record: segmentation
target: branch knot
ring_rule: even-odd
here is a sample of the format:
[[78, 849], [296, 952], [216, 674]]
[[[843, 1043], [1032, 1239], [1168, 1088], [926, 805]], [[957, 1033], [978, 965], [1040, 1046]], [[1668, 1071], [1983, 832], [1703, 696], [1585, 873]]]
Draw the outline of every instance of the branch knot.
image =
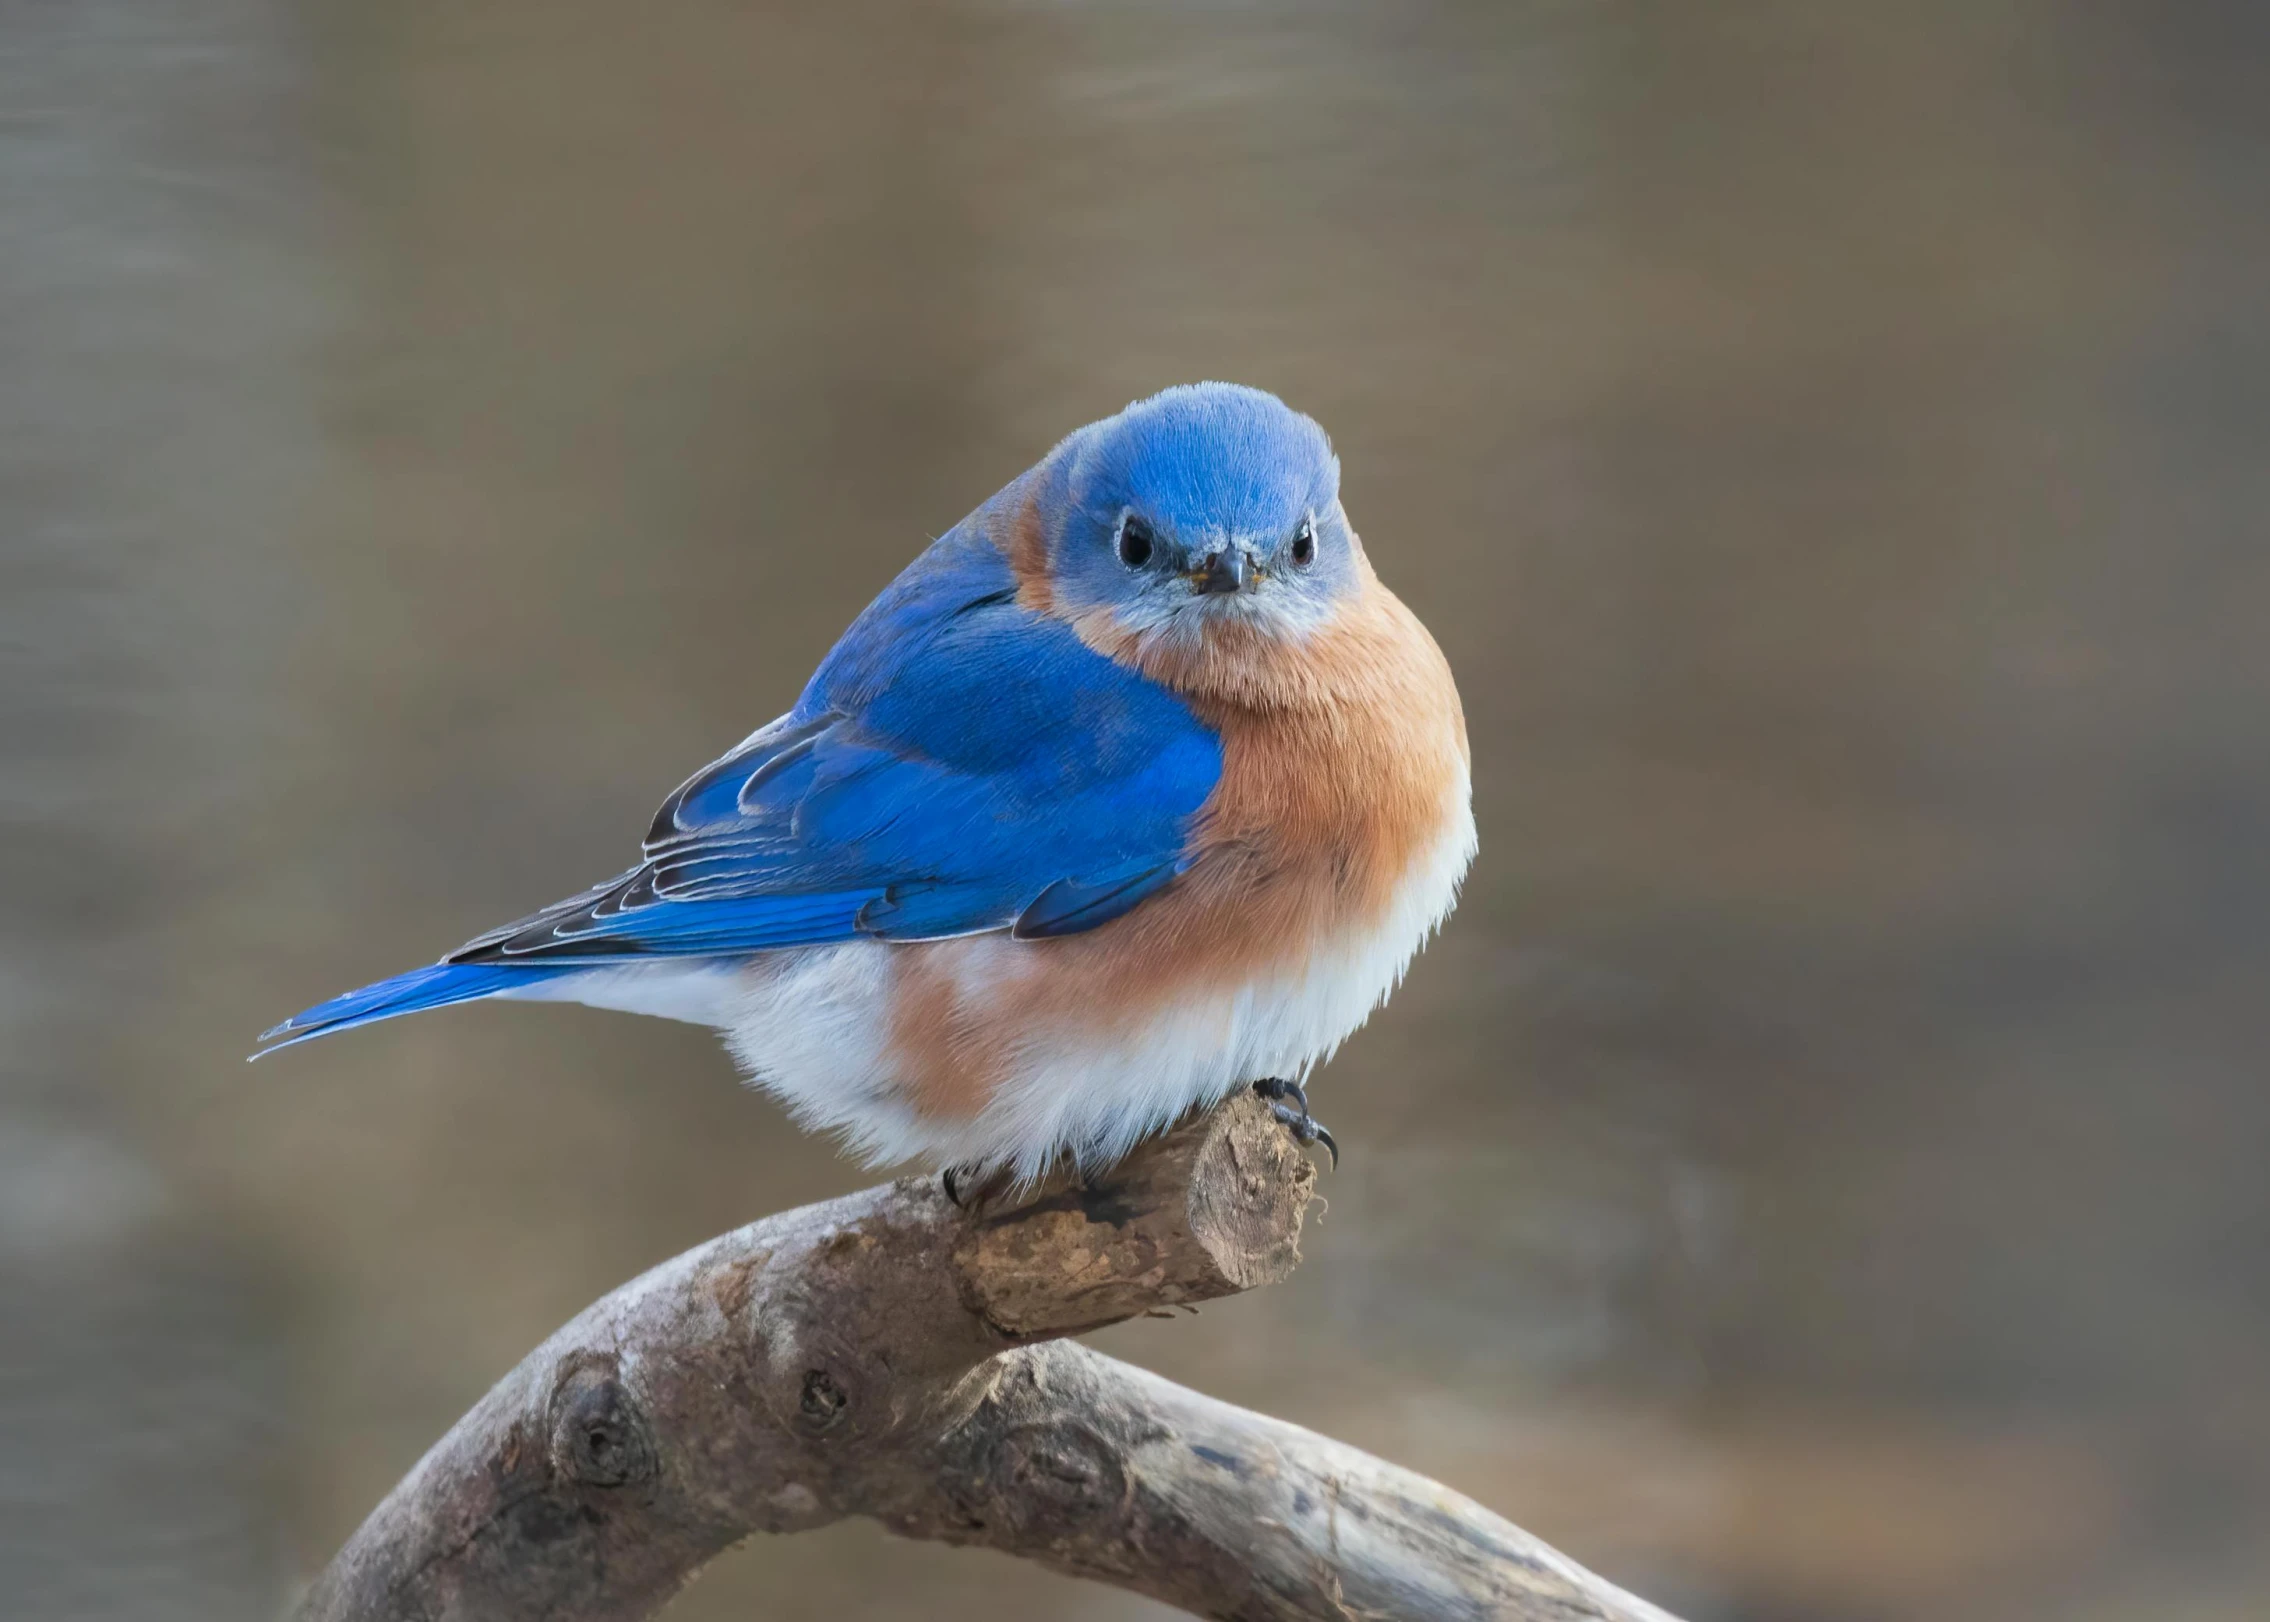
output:
[[551, 1460], [561, 1475], [584, 1486], [612, 1489], [648, 1481], [658, 1473], [656, 1451], [644, 1417], [623, 1384], [614, 1357], [586, 1352], [569, 1359], [556, 1383], [550, 1405]]

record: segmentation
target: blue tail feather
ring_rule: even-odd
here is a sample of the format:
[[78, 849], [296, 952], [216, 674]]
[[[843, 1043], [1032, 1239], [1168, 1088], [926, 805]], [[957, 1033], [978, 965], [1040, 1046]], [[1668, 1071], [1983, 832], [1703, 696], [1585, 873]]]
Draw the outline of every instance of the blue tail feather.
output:
[[543, 966], [511, 964], [436, 964], [412, 970], [349, 992], [312, 1007], [263, 1033], [259, 1039], [264, 1045], [250, 1057], [257, 1058], [309, 1040], [401, 1015], [495, 995], [578, 971], [583, 965]]

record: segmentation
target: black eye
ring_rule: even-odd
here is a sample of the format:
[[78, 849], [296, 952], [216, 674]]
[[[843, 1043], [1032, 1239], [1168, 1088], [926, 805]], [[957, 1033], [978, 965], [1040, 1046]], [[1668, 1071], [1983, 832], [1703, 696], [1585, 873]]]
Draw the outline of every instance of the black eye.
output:
[[1129, 568], [1140, 568], [1149, 562], [1154, 553], [1154, 539], [1152, 530], [1146, 521], [1135, 515], [1129, 515], [1123, 522], [1118, 539], [1117, 550], [1120, 560]]
[[1296, 567], [1305, 569], [1313, 563], [1316, 553], [1316, 541], [1312, 522], [1304, 519], [1296, 532], [1291, 544], [1290, 553], [1291, 560]]

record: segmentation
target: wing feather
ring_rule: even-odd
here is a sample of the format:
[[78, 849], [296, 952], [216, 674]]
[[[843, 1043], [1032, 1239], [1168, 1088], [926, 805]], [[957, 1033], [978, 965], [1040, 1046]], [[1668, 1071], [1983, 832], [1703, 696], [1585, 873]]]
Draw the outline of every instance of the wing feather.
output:
[[1066, 626], [1019, 607], [1001, 554], [966, 529], [937, 543], [847, 631], [795, 708], [686, 781], [666, 799], [649, 826], [639, 867], [466, 944], [444, 962], [584, 965], [675, 956], [732, 954], [858, 938], [914, 940], [1009, 929], [1029, 938], [1072, 933], [1108, 922], [1172, 882], [1183, 863], [1191, 822], [1220, 777], [1220, 743], [1173, 694], [1084, 647]]

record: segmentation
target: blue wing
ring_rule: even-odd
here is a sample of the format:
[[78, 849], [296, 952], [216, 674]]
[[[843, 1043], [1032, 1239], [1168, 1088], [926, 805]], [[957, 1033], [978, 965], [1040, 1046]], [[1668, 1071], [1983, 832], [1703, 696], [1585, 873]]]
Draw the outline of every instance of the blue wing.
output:
[[607, 884], [468, 943], [447, 963], [544, 966], [719, 955], [871, 937], [916, 940], [1009, 929], [1032, 937], [1080, 932], [1119, 916], [1172, 881], [1184, 864], [1191, 822], [1221, 774], [1220, 741], [1171, 693], [1086, 648], [1064, 624], [1018, 607], [1006, 560], [970, 525], [939, 542], [862, 615], [821, 666], [794, 709], [672, 793], [649, 828], [642, 864]]

